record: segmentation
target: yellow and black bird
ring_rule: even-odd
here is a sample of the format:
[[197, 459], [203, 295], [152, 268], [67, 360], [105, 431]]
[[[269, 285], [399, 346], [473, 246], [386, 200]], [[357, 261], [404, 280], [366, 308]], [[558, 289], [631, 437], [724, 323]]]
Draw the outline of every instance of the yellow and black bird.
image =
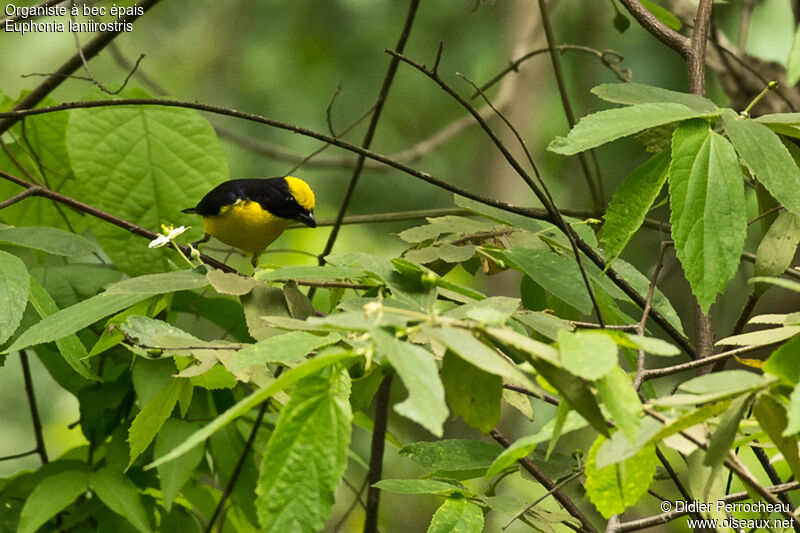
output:
[[313, 213], [315, 202], [314, 193], [305, 181], [295, 177], [287, 176], [262, 179], [237, 179], [224, 182], [213, 189], [202, 198], [196, 207], [185, 209], [181, 212], [202, 215], [205, 232], [204, 238], [192, 244], [194, 248], [214, 237], [222, 242], [252, 254], [252, 261], [254, 268], [265, 248], [275, 241], [292, 221], [299, 221], [310, 227], [317, 227]]

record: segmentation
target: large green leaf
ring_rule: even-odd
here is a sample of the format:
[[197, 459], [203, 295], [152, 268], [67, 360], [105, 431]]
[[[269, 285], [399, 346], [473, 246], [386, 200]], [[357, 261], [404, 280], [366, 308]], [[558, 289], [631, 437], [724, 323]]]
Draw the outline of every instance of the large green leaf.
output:
[[479, 533], [483, 531], [484, 521], [483, 513], [480, 507], [473, 503], [462, 497], [447, 498], [433, 516], [429, 527], [426, 533]]
[[621, 367], [615, 365], [610, 372], [596, 382], [599, 394], [610, 414], [613, 421], [631, 443], [635, 442], [640, 426], [642, 410], [642, 406], [636, 391], [633, 387], [630, 379]]
[[608, 264], [612, 263], [622, 251], [644, 220], [646, 215], [662, 188], [667, 177], [670, 159], [668, 151], [663, 151], [649, 159], [633, 171], [617, 189], [606, 211], [601, 239], [605, 246], [606, 257]]
[[713, 116], [717, 112], [693, 110], [683, 104], [675, 103], [645, 103], [622, 108], [601, 111], [584, 117], [572, 129], [566, 137], [556, 137], [547, 148], [550, 151], [564, 155], [572, 155], [601, 145], [612, 141], [653, 127], [698, 117]]
[[[169, 511], [178, 492], [192, 476], [196, 467], [200, 464], [204, 455], [204, 446], [197, 446], [182, 457], [158, 467], [158, 474], [165, 508]], [[156, 437], [154, 448], [154, 456], [160, 456], [165, 454], [185, 440], [198, 429], [199, 424], [173, 418], [167, 420]]]
[[613, 83], [611, 84], [602, 84], [591, 89], [592, 93], [604, 100], [618, 104], [631, 105], [650, 103], [665, 103], [669, 102], [681, 104], [700, 112], [714, 112], [718, 107], [710, 100], [698, 95], [674, 91], [658, 87], [635, 83]]
[[52, 517], [72, 503], [89, 488], [89, 480], [87, 472], [70, 470], [44, 478], [33, 490], [28, 497], [23, 506], [17, 531], [19, 533], [34, 533]]
[[415, 344], [401, 341], [380, 328], [373, 328], [371, 335], [376, 344], [376, 350], [385, 357], [399, 375], [409, 394], [405, 401], [395, 404], [394, 408], [397, 413], [418, 423], [438, 437], [442, 436], [442, 426], [448, 415], [444, 389], [438, 373], [438, 369], [432, 353]]
[[731, 110], [726, 110], [722, 115], [726, 133], [744, 162], [752, 171], [758, 180], [776, 200], [794, 215], [800, 216], [800, 170], [792, 157], [777, 135], [764, 125], [749, 119], [741, 117]]
[[189, 380], [181, 378], [171, 379], [168, 385], [159, 392], [152, 401], [145, 405], [132, 422], [129, 431], [130, 458], [128, 466], [132, 465], [137, 457], [146, 450], [172, 412], [180, 397], [186, 387], [192, 388]]
[[31, 278], [24, 263], [16, 256], [0, 250], [0, 314], [3, 318], [0, 322], [0, 345], [11, 337], [21, 322], [28, 300], [30, 282]]
[[349, 401], [350, 381], [346, 371], [334, 371], [308, 377], [298, 383], [290, 400], [283, 409], [265, 451], [257, 487], [257, 512], [262, 531], [278, 533], [313, 533], [322, 529], [332, 509], [335, 491], [347, 464], [347, 452], [349, 447], [352, 415]]
[[583, 331], [571, 332], [562, 329], [558, 334], [558, 340], [561, 363], [566, 370], [575, 375], [591, 380], [595, 380], [601, 378], [607, 374], [616, 366], [618, 350], [614, 341], [603, 332], [589, 332]]
[[587, 495], [596, 508], [605, 518], [609, 518], [613, 515], [622, 513], [627, 508], [635, 504], [650, 486], [656, 471], [657, 460], [654, 445], [644, 446], [637, 454], [620, 464], [613, 464], [598, 470], [596, 463], [597, 452], [606, 439], [601, 435], [597, 439], [589, 452], [585, 473], [587, 477], [586, 487]]
[[503, 382], [499, 376], [485, 372], [449, 351], [444, 356], [442, 367], [442, 381], [445, 387], [448, 404], [452, 410], [453, 416], [459, 416], [469, 425], [487, 433], [499, 422], [501, 414], [501, 404], [503, 396]]
[[797, 335], [773, 352], [765, 362], [763, 368], [764, 371], [777, 376], [795, 385], [800, 381], [800, 335]]
[[678, 257], [693, 291], [705, 313], [736, 272], [744, 245], [746, 222], [743, 181], [737, 157], [732, 145], [712, 130], [705, 120], [693, 120], [680, 124], [673, 135], [672, 160], [669, 179], [670, 183], [672, 232]]
[[384, 479], [373, 485], [381, 490], [398, 494], [444, 494], [461, 493], [465, 492], [463, 489], [451, 483], [429, 479]]
[[[193, 206], [213, 186], [228, 178], [227, 161], [210, 123], [193, 110], [164, 107], [134, 106], [71, 110], [67, 132], [67, 147], [71, 164], [77, 178], [76, 193], [78, 197], [96, 207], [149, 229], [157, 230], [161, 225], [190, 220], [179, 212], [181, 208]], [[166, 270], [164, 252], [150, 250], [142, 239], [104, 221], [92, 221], [92, 227], [100, 244], [120, 269], [130, 274]]]
[[793, 435], [786, 435], [785, 430], [787, 426], [787, 414], [784, 406], [772, 396], [767, 394], [760, 396], [754, 407], [753, 412], [761, 427], [770, 437], [787, 462], [795, 478], [800, 478], [800, 456], [798, 452], [798, 439]]
[[152, 531], [147, 514], [136, 486], [132, 481], [120, 472], [106, 467], [92, 473], [89, 477], [91, 487], [100, 500], [114, 512], [124, 517], [141, 533], [148, 533]]
[[254, 344], [247, 345], [235, 353], [230, 367], [235, 370], [243, 367], [270, 362], [292, 362], [302, 359], [314, 350], [337, 342], [342, 339], [337, 333], [331, 333], [324, 336], [316, 335], [303, 331], [294, 331], [283, 334], [269, 337]]
[[503, 448], [498, 445], [474, 440], [462, 439], [446, 439], [432, 442], [418, 442], [410, 444], [400, 450], [401, 455], [407, 456], [423, 468], [432, 471], [466, 471], [488, 468], [501, 452]]
[[100, 251], [94, 243], [79, 235], [50, 227], [11, 227], [0, 229], [0, 244], [7, 244], [34, 249], [57, 255], [72, 257], [78, 257], [87, 255]]
[[[787, 211], [781, 211], [767, 231], [757, 249], [754, 275], [758, 277], [771, 277], [780, 276], [792, 264], [800, 239], [800, 218]], [[757, 292], [762, 293], [770, 286], [766, 284], [757, 284], [755, 288]]]

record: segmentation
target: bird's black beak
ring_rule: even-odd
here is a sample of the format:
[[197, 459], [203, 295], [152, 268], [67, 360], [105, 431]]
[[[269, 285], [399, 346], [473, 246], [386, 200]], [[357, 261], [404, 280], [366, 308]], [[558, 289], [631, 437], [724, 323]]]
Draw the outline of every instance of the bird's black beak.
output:
[[310, 227], [314, 229], [317, 225], [316, 221], [312, 212], [302, 212], [297, 216], [297, 220]]

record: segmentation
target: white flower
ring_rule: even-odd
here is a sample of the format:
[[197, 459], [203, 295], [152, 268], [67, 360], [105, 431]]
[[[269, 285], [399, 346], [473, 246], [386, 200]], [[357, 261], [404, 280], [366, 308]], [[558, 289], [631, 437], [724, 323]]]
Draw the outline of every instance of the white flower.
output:
[[158, 237], [150, 242], [148, 246], [150, 248], [160, 247], [168, 244], [178, 236], [187, 230], [187, 227], [183, 226], [176, 228], [169, 226], [162, 225], [162, 232], [165, 234], [158, 235]]

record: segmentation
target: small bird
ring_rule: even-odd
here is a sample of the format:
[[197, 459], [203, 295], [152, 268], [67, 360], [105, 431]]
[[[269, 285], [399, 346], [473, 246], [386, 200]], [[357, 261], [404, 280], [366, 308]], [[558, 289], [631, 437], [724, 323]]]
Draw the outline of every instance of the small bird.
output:
[[282, 177], [229, 180], [220, 184], [205, 195], [195, 207], [183, 209], [183, 213], [198, 214], [202, 216], [205, 233], [204, 238], [192, 244], [196, 248], [201, 243], [207, 242], [212, 236], [224, 243], [252, 254], [252, 265], [257, 266], [259, 258], [264, 249], [277, 239], [290, 223], [296, 220], [310, 227], [317, 227], [313, 213], [315, 202], [314, 193], [305, 181], [291, 176]]

